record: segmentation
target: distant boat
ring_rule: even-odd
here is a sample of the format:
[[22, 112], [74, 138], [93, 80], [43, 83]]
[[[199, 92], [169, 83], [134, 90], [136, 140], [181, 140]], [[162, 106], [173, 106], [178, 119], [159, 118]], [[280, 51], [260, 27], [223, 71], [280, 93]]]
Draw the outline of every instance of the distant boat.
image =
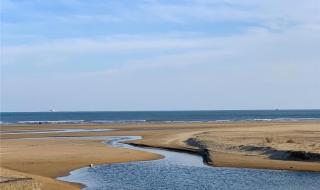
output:
[[56, 110], [52, 109], [48, 111], [52, 112], [56, 112]]

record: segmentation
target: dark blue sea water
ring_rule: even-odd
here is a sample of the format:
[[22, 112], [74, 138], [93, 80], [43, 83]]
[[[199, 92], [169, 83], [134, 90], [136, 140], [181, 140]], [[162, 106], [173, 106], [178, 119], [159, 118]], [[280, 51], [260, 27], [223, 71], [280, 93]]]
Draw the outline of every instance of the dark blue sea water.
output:
[[259, 120], [263, 121], [282, 120], [320, 120], [320, 110], [236, 110], [224, 111], [127, 111], [117, 112], [109, 111], [101, 112], [103, 111], [95, 112], [1, 112], [1, 123], [5, 124], [24, 123], [95, 123], [140, 122], [198, 122], [205, 121], [203, 122], [216, 121], [220, 122], [227, 121], [243, 121], [247, 120], [250, 121]]

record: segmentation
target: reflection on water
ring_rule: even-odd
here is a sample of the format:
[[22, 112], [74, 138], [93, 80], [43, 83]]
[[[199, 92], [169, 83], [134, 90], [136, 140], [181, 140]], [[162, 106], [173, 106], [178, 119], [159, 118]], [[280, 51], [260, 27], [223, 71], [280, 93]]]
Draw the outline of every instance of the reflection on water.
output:
[[70, 176], [58, 178], [61, 180], [83, 183], [88, 187], [84, 188], [89, 190], [108, 189], [121, 189], [125, 190], [146, 189], [203, 189], [203, 190], [212, 189], [226, 190], [233, 189], [262, 189], [301, 190], [305, 189], [316, 190], [320, 189], [320, 173], [284, 171], [226, 168], [216, 168], [204, 165], [201, 157], [195, 155], [158, 149], [148, 148], [141, 148], [119, 143], [122, 141], [136, 139], [140, 137], [103, 137], [110, 140], [107, 144], [114, 146], [146, 151], [160, 154], [165, 156], [164, 159], [152, 161], [145, 161], [126, 163], [99, 165], [92, 168], [87, 167], [71, 172]]
[[87, 132], [96, 132], [111, 131], [115, 129], [47, 129], [49, 130], [41, 131], [35, 131], [25, 130], [21, 130], [10, 132], [1, 132], [1, 134], [40, 134], [57, 133], [70, 133]]

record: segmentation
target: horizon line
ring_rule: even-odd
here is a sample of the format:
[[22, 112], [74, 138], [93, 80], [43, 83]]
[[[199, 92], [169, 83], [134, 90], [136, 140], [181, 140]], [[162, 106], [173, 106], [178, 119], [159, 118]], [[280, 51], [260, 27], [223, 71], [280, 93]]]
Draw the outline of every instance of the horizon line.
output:
[[96, 111], [90, 110], [78, 110], [80, 111], [72, 110], [58, 110], [52, 111], [48, 110], [44, 111], [0, 111], [0, 113], [52, 113], [61, 112], [59, 113], [66, 112], [192, 112], [192, 111], [196, 112], [207, 111], [320, 111], [320, 108], [303, 108], [287, 109], [276, 108], [272, 109], [198, 109], [190, 110], [192, 109], [188, 109], [166, 110], [94, 110]]

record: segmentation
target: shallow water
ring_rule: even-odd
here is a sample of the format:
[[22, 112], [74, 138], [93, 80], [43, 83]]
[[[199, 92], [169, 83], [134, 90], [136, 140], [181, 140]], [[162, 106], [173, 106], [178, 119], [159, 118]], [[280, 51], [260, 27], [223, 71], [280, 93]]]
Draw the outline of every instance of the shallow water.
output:
[[12, 132], [1, 132], [1, 134], [39, 134], [56, 133], [70, 133], [87, 132], [96, 132], [111, 131], [115, 129], [48, 129], [50, 130], [40, 131], [20, 130]]
[[306, 189], [311, 190], [316, 190], [320, 189], [320, 173], [268, 170], [245, 169], [227, 168], [217, 168], [204, 165], [200, 156], [152, 148], [146, 148], [134, 147], [130, 145], [122, 144], [121, 141], [138, 139], [141, 137], [102, 137], [107, 140], [111, 140], [107, 144], [114, 146], [157, 153], [165, 156], [164, 159], [149, 161], [143, 161], [126, 163], [98, 165], [91, 168], [87, 167], [72, 171], [69, 176], [57, 178], [61, 180], [81, 183], [86, 185], [86, 190], [115, 189], [123, 190], [150, 189], [182, 189], [189, 190], [200, 189], [204, 190], [211, 189], [227, 190], [232, 189], [247, 190], [245, 189], [278, 190], [302, 190]]

